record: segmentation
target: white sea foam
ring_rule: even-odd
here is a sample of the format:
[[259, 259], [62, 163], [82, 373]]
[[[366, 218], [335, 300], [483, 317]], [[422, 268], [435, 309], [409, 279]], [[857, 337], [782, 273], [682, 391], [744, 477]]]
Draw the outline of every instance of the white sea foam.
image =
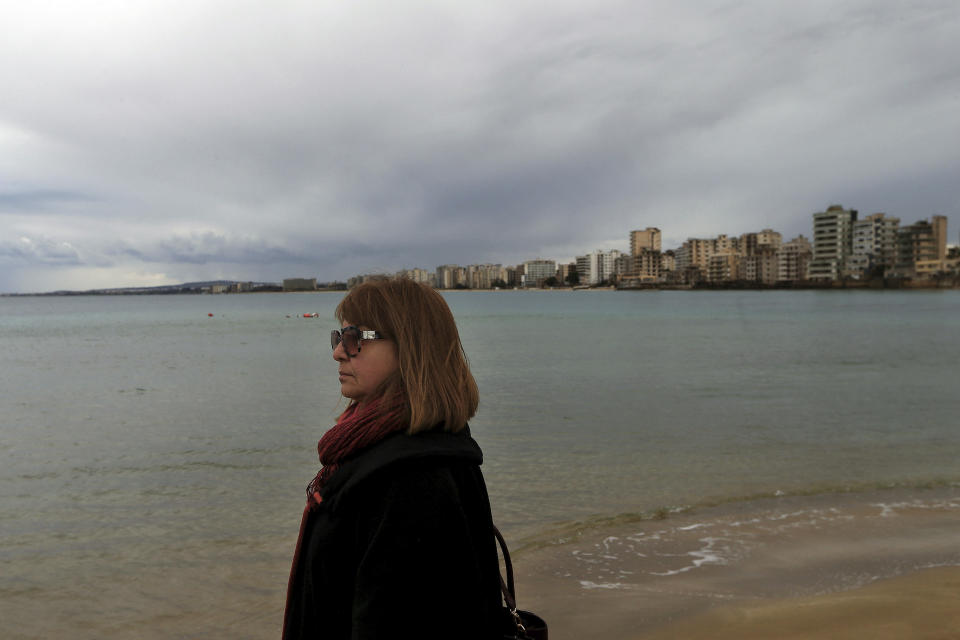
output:
[[[724, 540], [720, 538], [708, 537], [700, 540], [705, 546], [695, 551], [691, 551], [684, 555], [693, 557], [694, 559], [692, 564], [677, 569], [664, 572], [650, 572], [651, 575], [664, 576], [669, 576], [687, 572], [701, 567], [706, 564], [724, 565], [728, 563], [727, 559], [720, 555], [716, 547], [719, 542]], [[665, 555], [674, 555], [672, 554], [662, 554]]]
[[802, 510], [793, 512], [780, 514], [768, 517], [768, 520], [776, 521], [783, 520], [790, 518], [797, 517], [804, 515], [809, 512]]
[[610, 590], [615, 589], [623, 589], [627, 588], [627, 585], [620, 583], [599, 583], [581, 579], [580, 584], [582, 588], [590, 590], [595, 589], [606, 589]]
[[763, 521], [761, 518], [752, 518], [752, 519], [740, 521], [736, 521], [732, 522], [729, 526], [738, 527], [750, 525], [757, 524]]
[[881, 507], [881, 512], [878, 517], [892, 517], [897, 515], [895, 509], [895, 505], [890, 505], [883, 503], [877, 503], [871, 506]]
[[924, 502], [919, 500], [907, 501], [888, 503], [872, 503], [872, 506], [880, 508], [881, 512], [878, 517], [892, 517], [898, 515], [898, 510], [907, 509], [921, 509], [930, 510], [955, 509], [960, 507], [960, 503], [953, 500], [941, 500], [928, 502]]

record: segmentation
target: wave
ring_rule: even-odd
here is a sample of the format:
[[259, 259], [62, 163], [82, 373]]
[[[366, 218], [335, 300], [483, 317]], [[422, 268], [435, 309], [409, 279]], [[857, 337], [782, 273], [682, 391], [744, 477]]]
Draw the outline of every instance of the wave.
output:
[[[947, 478], [942, 477], [905, 481], [834, 485], [823, 485], [785, 490], [779, 489], [748, 494], [705, 498], [689, 504], [664, 505], [638, 512], [624, 512], [612, 515], [600, 514], [580, 519], [555, 523], [520, 535], [516, 541], [516, 553], [521, 554], [549, 547], [563, 545], [580, 540], [586, 536], [598, 535], [602, 531], [637, 523], [664, 521], [681, 515], [685, 516], [720, 508], [741, 509], [747, 512], [776, 506], [792, 500], [807, 498], [847, 497], [855, 501], [873, 493], [881, 494], [898, 491], [916, 492], [960, 488], [960, 476]], [[699, 524], [692, 527], [701, 527], [706, 525]]]

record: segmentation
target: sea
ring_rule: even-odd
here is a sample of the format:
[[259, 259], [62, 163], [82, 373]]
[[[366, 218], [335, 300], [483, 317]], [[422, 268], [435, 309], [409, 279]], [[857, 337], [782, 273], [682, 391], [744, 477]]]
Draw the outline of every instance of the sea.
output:
[[[955, 491], [960, 484], [960, 294], [955, 291], [445, 291], [480, 391], [480, 407], [469, 427], [482, 449], [495, 520], [519, 552], [559, 543], [571, 531], [670, 518], [729, 505], [744, 511], [755, 505], [776, 522], [776, 500], [823, 500], [889, 491]], [[0, 627], [3, 638], [276, 637], [306, 485], [318, 469], [316, 442], [344, 408], [328, 339], [341, 292], [213, 295], [0, 297]], [[660, 573], [701, 568], [685, 560], [673, 568], [656, 565]]]

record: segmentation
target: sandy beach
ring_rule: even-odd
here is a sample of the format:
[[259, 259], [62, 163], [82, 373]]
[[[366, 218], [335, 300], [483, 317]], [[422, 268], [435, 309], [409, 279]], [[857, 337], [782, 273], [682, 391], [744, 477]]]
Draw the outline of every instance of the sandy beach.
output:
[[960, 639], [960, 567], [925, 569], [906, 576], [884, 580], [853, 590], [813, 597], [788, 599], [735, 606], [722, 606], [687, 621], [667, 625], [658, 631], [635, 637], [644, 640], [664, 640], [676, 638], [714, 640], [757, 639], [801, 640], [827, 638], [846, 640], [869, 638], [873, 640], [934, 639]]
[[568, 528], [554, 537], [554, 543], [522, 550], [517, 554], [519, 602], [547, 619], [553, 640], [596, 637], [636, 640], [678, 638], [960, 638], [960, 544], [960, 494], [954, 487], [928, 490], [900, 490], [763, 500], [672, 515], [662, 520], [641, 520], [597, 528]]

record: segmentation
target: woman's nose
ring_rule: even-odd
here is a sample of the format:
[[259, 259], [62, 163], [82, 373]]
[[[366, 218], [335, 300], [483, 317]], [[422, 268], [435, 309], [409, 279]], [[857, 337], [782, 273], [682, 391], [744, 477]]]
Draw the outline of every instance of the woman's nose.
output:
[[350, 359], [344, 348], [342, 340], [336, 346], [333, 350], [332, 355], [333, 359], [338, 362]]

